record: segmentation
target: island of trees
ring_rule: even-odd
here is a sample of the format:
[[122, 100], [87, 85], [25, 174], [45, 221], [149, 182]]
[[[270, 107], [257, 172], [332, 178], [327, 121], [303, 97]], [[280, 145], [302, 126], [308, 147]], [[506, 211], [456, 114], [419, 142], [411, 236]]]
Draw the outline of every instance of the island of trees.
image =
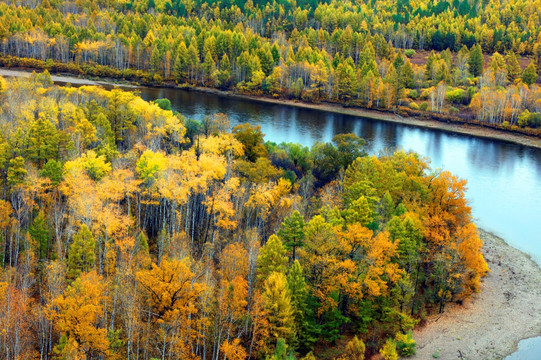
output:
[[482, 246], [464, 194], [466, 183], [445, 171], [431, 169], [426, 159], [401, 151], [369, 157], [363, 149], [364, 141], [352, 134], [336, 135], [331, 143], [317, 143], [310, 148], [295, 144], [266, 143], [259, 127], [247, 124], [235, 126], [231, 132], [226, 115], [216, 114], [198, 122], [171, 111], [167, 99], [148, 103], [132, 93], [87, 86], [77, 88], [54, 86], [47, 74], [34, 74], [28, 79], [0, 79], [0, 355], [4, 359], [361, 359], [380, 352], [386, 360], [411, 355], [416, 349], [410, 330], [431, 313], [443, 312], [447, 303], [464, 301], [479, 290], [481, 278], [489, 271], [480, 250]]
[[92, 76], [124, 79], [150, 84], [212, 87], [252, 95], [299, 99], [309, 102], [330, 102], [440, 119], [472, 122], [537, 135], [541, 134], [541, 90], [537, 75], [541, 67], [541, 0], [462, 0], [442, 1], [424, 0], [372, 1], [302, 0], [298, 1], [238, 0], [113, 0], [93, 1], [27, 0], [0, 3], [0, 64], [4, 66], [40, 69]]

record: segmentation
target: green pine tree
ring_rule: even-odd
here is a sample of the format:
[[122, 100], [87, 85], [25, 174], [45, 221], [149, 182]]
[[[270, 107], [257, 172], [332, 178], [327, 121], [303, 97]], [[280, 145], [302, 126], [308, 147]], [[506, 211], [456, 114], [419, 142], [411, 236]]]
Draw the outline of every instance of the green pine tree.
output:
[[40, 177], [44, 177], [49, 179], [53, 185], [58, 185], [62, 181], [63, 177], [63, 166], [61, 162], [57, 161], [51, 159], [48, 161], [40, 172]]
[[305, 223], [303, 217], [296, 209], [290, 217], [286, 217], [282, 223], [279, 232], [278, 230], [278, 235], [287, 249], [292, 252], [290, 258], [292, 261], [296, 259], [296, 249], [303, 246], [303, 243], [305, 238], [304, 229]]
[[516, 78], [520, 77], [522, 70], [519, 63], [517, 58], [514, 52], [510, 52], [506, 57], [507, 73], [508, 81], [513, 82]]
[[68, 250], [68, 266], [67, 277], [73, 280], [77, 278], [82, 272], [86, 272], [92, 269], [95, 261], [95, 242], [92, 234], [86, 224], [82, 224], [77, 234], [73, 237], [73, 241]]
[[50, 231], [45, 218], [43, 211], [40, 211], [38, 215], [34, 220], [31, 227], [30, 226], [29, 232], [32, 238], [37, 244], [38, 248], [37, 251], [39, 260], [48, 259], [49, 245], [50, 235]]
[[184, 41], [181, 41], [177, 49], [177, 55], [175, 59], [174, 67], [173, 68], [177, 78], [179, 80], [187, 78], [187, 66], [189, 61], [188, 58], [188, 50]]
[[8, 186], [12, 187], [23, 183], [27, 174], [27, 170], [25, 168], [25, 159], [20, 156], [10, 159], [7, 174], [7, 180]]
[[30, 127], [30, 131], [28, 139], [28, 146], [27, 150], [28, 158], [41, 166], [48, 160], [57, 158], [60, 140], [59, 134], [56, 128], [44, 115], [40, 114], [36, 120], [31, 123]]
[[478, 44], [472, 48], [470, 52], [469, 65], [469, 70], [471, 74], [475, 77], [482, 75], [483, 70], [484, 60], [481, 48]]
[[402, 67], [402, 74], [400, 79], [401, 83], [401, 87], [411, 89], [413, 89], [415, 85], [414, 78], [414, 73], [413, 68], [411, 63], [408, 58]]
[[522, 80], [525, 84], [530, 85], [534, 84], [537, 80], [538, 76], [536, 69], [536, 68], [533, 62], [529, 62], [531, 63], [527, 66], [522, 75]]
[[394, 211], [395, 207], [394, 201], [393, 200], [389, 192], [387, 191], [386, 191], [382, 199], [381, 199], [379, 208], [380, 222], [384, 224], [390, 219]]
[[210, 81], [215, 69], [215, 63], [213, 59], [212, 55], [210, 51], [208, 51], [205, 56], [204, 62], [203, 65], [204, 78], [208, 81]]
[[150, 64], [150, 70], [154, 73], [160, 73], [162, 69], [162, 57], [159, 49], [156, 43], [153, 48], [151, 53]]
[[308, 292], [302, 268], [298, 260], [295, 260], [289, 271], [287, 278], [288, 288], [291, 298], [291, 304], [293, 309], [293, 313], [296, 333], [298, 338], [294, 346], [301, 350], [309, 350], [318, 338], [317, 328], [314, 326], [313, 322], [315, 322], [314, 312], [312, 308], [308, 306]]
[[285, 273], [288, 260], [286, 253], [287, 251], [282, 242], [276, 235], [272, 235], [267, 242], [261, 249], [257, 261], [257, 279], [262, 285], [272, 272]]

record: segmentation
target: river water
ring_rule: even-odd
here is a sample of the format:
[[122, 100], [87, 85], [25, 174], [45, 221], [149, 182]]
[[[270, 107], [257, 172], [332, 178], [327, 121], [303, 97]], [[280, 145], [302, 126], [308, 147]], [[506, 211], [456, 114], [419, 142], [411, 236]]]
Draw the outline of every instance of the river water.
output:
[[536, 262], [541, 264], [541, 150], [503, 142], [447, 132], [328, 112], [233, 98], [210, 94], [173, 89], [140, 88], [141, 97], [147, 100], [167, 98], [171, 101], [173, 109], [187, 117], [199, 120], [216, 113], [227, 113], [232, 126], [246, 122], [261, 126], [266, 140], [277, 142], [295, 142], [309, 147], [316, 141], [329, 142], [335, 134], [354, 133], [367, 141], [368, 153], [377, 154], [388, 149], [399, 149], [414, 151], [430, 159], [432, 167], [447, 170], [468, 181], [467, 197], [472, 208], [473, 216], [478, 226], [503, 238], [510, 244], [531, 255]]

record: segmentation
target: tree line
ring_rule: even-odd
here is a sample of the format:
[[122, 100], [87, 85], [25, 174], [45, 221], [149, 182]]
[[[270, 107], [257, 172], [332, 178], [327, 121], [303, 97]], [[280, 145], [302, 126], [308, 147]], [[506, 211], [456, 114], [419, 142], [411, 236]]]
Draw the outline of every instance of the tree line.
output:
[[[447, 172], [430, 169], [428, 161], [413, 153], [398, 152], [369, 156], [363, 151], [364, 141], [352, 134], [336, 135], [331, 143], [317, 143], [309, 149], [298, 144], [265, 142], [259, 127], [246, 124], [230, 127], [227, 117], [220, 113], [198, 122], [173, 112], [167, 99], [147, 103], [133, 93], [87, 86], [77, 88], [54, 86], [47, 72], [24, 79], [0, 80], [0, 352], [5, 359], [271, 359], [362, 358], [379, 352], [387, 359], [411, 355], [416, 350], [410, 329], [431, 312], [442, 312], [448, 302], [463, 301], [479, 290], [481, 278], [489, 271], [481, 253], [482, 246], [464, 195], [466, 183]], [[323, 350], [335, 347], [334, 353]]]
[[[347, 105], [417, 114], [431, 114], [436, 118], [471, 120], [508, 129], [537, 128], [541, 125], [540, 90], [537, 73], [541, 67], [540, 18], [538, 1], [483, 2], [469, 1], [437, 2], [381, 1], [358, 4], [347, 2], [290, 2], [216, 1], [145, 1], [122, 2], [45, 2], [23, 6], [5, 3], [0, 4], [1, 64], [9, 67], [18, 66], [87, 75], [130, 79], [147, 83], [213, 87], [248, 94], [300, 99], [310, 102], [334, 102]], [[420, 55], [415, 50], [431, 51]]]

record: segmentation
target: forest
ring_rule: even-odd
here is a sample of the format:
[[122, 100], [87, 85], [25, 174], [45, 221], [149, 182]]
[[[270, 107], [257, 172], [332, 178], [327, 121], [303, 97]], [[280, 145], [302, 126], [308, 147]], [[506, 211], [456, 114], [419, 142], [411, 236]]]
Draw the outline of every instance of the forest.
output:
[[416, 353], [411, 329], [430, 314], [443, 312], [447, 303], [464, 301], [480, 289], [480, 281], [490, 271], [481, 252], [482, 245], [465, 198], [466, 183], [446, 171], [431, 169], [428, 160], [402, 151], [369, 156], [364, 149], [365, 141], [352, 134], [335, 135], [331, 143], [316, 143], [309, 149], [298, 144], [266, 142], [259, 126], [240, 124], [231, 129], [226, 114], [216, 114], [199, 122], [172, 111], [168, 99], [145, 102], [135, 93], [89, 86], [55, 86], [47, 72], [24, 79], [0, 79], [0, 359], [275, 359], [363, 359], [378, 353], [387, 360]]
[[538, 76], [541, 66], [541, 0], [466, 0], [332, 1], [194, 0], [105, 0], [95, 1], [25, 0], [0, 2], [0, 65], [4, 66], [127, 80], [150, 85], [216, 88], [245, 94], [315, 102], [328, 102], [449, 121], [468, 122], [541, 136], [541, 88]]

